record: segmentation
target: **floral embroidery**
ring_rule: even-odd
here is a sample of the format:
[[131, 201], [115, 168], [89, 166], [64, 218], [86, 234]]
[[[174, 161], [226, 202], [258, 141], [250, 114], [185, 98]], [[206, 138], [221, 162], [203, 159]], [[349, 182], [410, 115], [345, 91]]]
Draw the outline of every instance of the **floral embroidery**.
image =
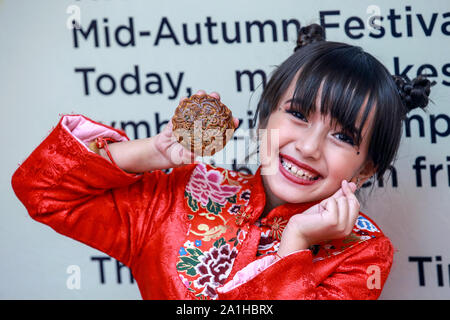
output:
[[246, 189], [248, 190], [245, 190], [241, 193], [240, 198], [240, 199], [244, 200], [248, 202], [248, 201], [250, 198], [250, 192], [251, 194], [250, 190]]
[[232, 205], [228, 211], [230, 214], [235, 215], [239, 213], [241, 209], [241, 205]]
[[223, 176], [218, 170], [211, 170], [207, 171], [205, 165], [199, 163], [196, 167], [186, 188], [186, 192], [190, 195], [191, 198], [201, 203], [203, 207], [208, 207], [209, 211], [212, 207], [213, 213], [226, 204], [227, 198], [232, 197], [239, 191], [240, 187], [239, 185], [221, 185]]
[[277, 253], [280, 243], [281, 242], [271, 236], [270, 235], [271, 230], [266, 227], [267, 230], [261, 232], [261, 236], [256, 256], [258, 257], [265, 255]]
[[236, 225], [240, 226], [247, 220], [251, 217], [251, 211], [250, 207], [246, 207], [243, 212], [241, 211], [239, 211], [237, 212], [235, 221]]
[[196, 272], [201, 276], [194, 281], [194, 286], [199, 289], [204, 288], [202, 294], [214, 299], [217, 295], [216, 288], [223, 284], [231, 271], [232, 263], [237, 254], [236, 247], [230, 248], [229, 244], [225, 242], [224, 238], [221, 238], [216, 241], [211, 249], [203, 254], [199, 259], [199, 263], [195, 267]]
[[197, 273], [196, 272], [195, 268], [200, 261], [199, 262], [199, 257], [204, 254], [203, 253], [203, 252], [197, 248], [188, 248], [186, 249], [182, 247], [179, 251], [181, 256], [180, 255], [180, 260], [177, 264], [176, 267], [178, 271], [182, 271], [186, 273], [188, 275], [194, 275]]
[[247, 232], [246, 231], [239, 228], [236, 233], [236, 236], [227, 241], [229, 242], [233, 242], [233, 243], [235, 247], [239, 245], [240, 244], [242, 244], [247, 234]]
[[366, 230], [372, 232], [380, 232], [373, 223], [366, 218], [360, 215], [359, 215], [356, 222], [356, 227], [360, 230]]
[[238, 179], [248, 180], [253, 176], [205, 165], [201, 163], [196, 166], [186, 187], [184, 195], [187, 207], [191, 211], [187, 213], [188, 220], [190, 224], [186, 239], [179, 251], [176, 268], [180, 276], [180, 280], [197, 299], [213, 299], [217, 298], [216, 288], [224, 283], [231, 271], [235, 259], [247, 235], [247, 230], [240, 227], [236, 220], [242, 219], [243, 222], [251, 216], [252, 210], [248, 204], [251, 193], [248, 188], [243, 195]]
[[279, 240], [277, 241], [281, 241], [281, 237], [284, 230], [288, 222], [288, 220], [285, 220], [281, 217], [275, 217], [271, 223], [269, 223], [270, 227], [271, 227], [269, 235], [273, 238]]

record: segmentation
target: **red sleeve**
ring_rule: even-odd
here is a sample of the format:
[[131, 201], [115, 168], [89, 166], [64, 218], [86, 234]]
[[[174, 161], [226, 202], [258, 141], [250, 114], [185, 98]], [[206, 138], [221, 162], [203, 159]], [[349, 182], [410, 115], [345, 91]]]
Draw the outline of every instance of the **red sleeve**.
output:
[[385, 235], [361, 243], [337, 255], [314, 263], [311, 250], [305, 250], [291, 254], [275, 262], [252, 278], [227, 292], [219, 294], [219, 299], [254, 300], [268, 299], [273, 300], [294, 299], [317, 300], [328, 300], [341, 299], [345, 300], [356, 299], [377, 299], [389, 274], [393, 256], [393, 249], [390, 241]]
[[[82, 134], [77, 137], [63, 126], [63, 118], [49, 135], [32, 153], [15, 172], [12, 178], [12, 186], [18, 198], [24, 205], [33, 219], [48, 225], [58, 232], [104, 252], [129, 266], [145, 238], [150, 235], [168, 210], [172, 200], [167, 190], [174, 190], [176, 181], [189, 172], [187, 166], [174, 169], [169, 175], [159, 170], [138, 175], [129, 174], [97, 154], [90, 151], [80, 140]], [[118, 130], [107, 128], [121, 134]], [[96, 126], [100, 125], [88, 119]]]

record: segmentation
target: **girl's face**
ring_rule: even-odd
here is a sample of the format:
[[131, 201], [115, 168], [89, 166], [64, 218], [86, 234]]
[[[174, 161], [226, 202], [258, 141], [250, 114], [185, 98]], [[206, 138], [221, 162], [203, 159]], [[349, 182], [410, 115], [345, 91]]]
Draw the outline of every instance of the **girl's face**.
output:
[[[317, 97], [316, 110], [307, 117], [299, 112], [291, 110], [291, 101], [295, 89], [296, 79], [294, 79], [280, 100], [276, 110], [269, 117], [266, 128], [269, 139], [268, 143], [271, 147], [262, 148], [265, 152], [260, 153], [262, 168], [262, 177], [268, 200], [273, 207], [286, 203], [301, 203], [325, 199], [333, 194], [340, 188], [342, 180], [352, 181], [356, 183], [356, 178], [360, 177], [360, 185], [373, 175], [374, 171], [370, 161], [366, 161], [368, 152], [372, 112], [369, 116], [362, 131], [361, 143], [357, 147], [351, 136], [342, 131], [339, 125], [330, 125], [330, 117], [321, 115], [319, 106], [322, 86], [320, 87]], [[264, 169], [270, 168], [278, 168], [270, 174], [264, 174]], [[271, 134], [272, 129], [278, 129], [278, 135]], [[269, 153], [267, 148], [271, 148]]]

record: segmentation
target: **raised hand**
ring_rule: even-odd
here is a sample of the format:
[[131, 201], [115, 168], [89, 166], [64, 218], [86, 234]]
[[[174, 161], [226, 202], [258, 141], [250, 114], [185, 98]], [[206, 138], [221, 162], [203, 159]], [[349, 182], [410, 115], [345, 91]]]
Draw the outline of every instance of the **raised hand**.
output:
[[321, 241], [342, 238], [350, 234], [355, 224], [359, 214], [360, 204], [355, 195], [356, 185], [343, 180], [340, 189], [333, 195], [302, 213], [292, 216], [287, 225], [283, 233], [278, 253], [282, 256], [294, 251], [308, 248], [308, 247]]

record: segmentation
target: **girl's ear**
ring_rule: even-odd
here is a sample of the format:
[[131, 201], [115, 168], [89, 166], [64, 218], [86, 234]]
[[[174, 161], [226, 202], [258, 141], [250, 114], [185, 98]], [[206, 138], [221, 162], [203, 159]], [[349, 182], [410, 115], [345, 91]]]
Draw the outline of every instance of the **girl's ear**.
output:
[[371, 160], [368, 160], [364, 165], [357, 176], [356, 175], [354, 183], [358, 182], [357, 184], [358, 188], [360, 187], [376, 173], [376, 168], [374, 164]]

